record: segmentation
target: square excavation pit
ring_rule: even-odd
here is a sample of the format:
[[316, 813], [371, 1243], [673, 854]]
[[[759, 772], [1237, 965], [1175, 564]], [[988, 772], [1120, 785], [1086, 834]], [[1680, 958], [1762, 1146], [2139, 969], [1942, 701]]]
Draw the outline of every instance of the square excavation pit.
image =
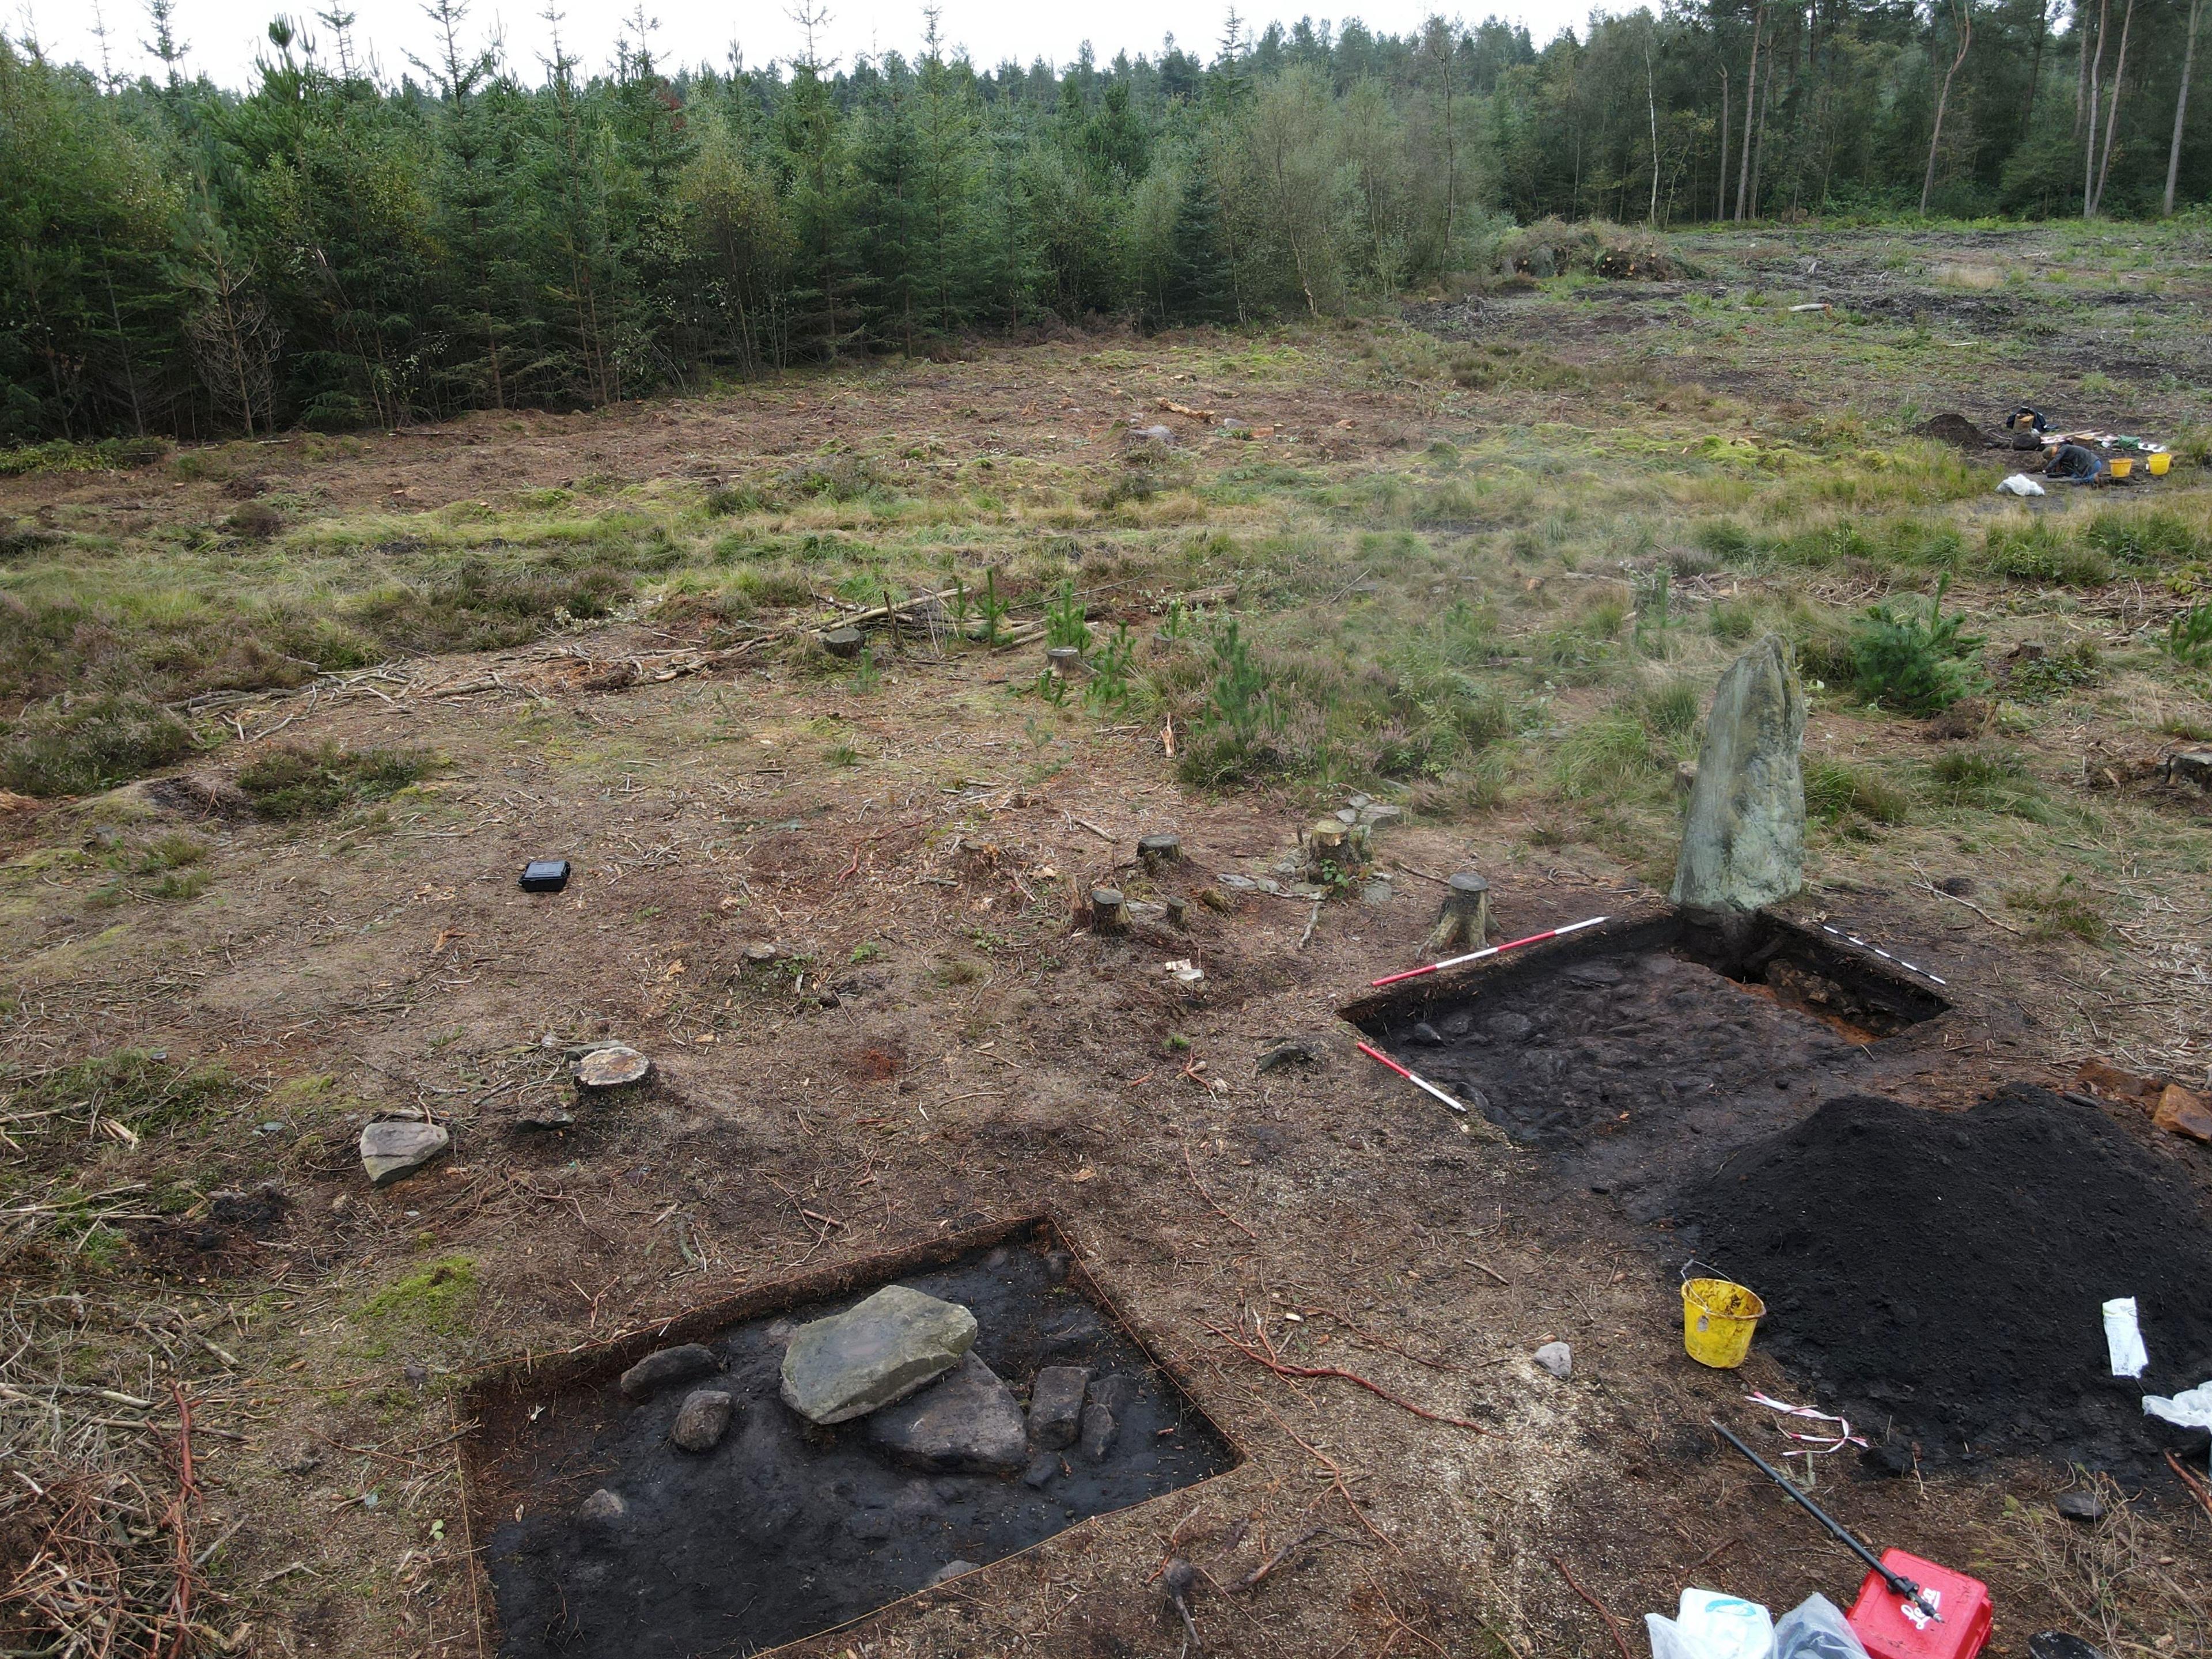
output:
[[1419, 980], [1347, 1005], [1341, 1015], [1383, 1049], [1480, 1112], [1515, 1141], [1553, 1153], [1566, 1179], [1613, 1195], [1639, 1220], [1663, 1218], [1685, 1174], [1715, 1164], [1734, 1146], [1796, 1122], [1827, 1097], [1877, 1090], [1903, 1064], [1919, 1063], [1917, 1040], [1951, 1005], [1932, 988], [1796, 924], [1761, 913], [1734, 935], [1677, 911], [1653, 918], [1611, 923], [1465, 974]]
[[[1243, 1457], [1117, 1313], [1049, 1217], [1027, 1217], [744, 1292], [621, 1340], [550, 1359], [509, 1362], [471, 1388], [463, 1409], [474, 1425], [462, 1442], [468, 1504], [491, 1589], [492, 1638], [507, 1659], [748, 1655], [836, 1627], [928, 1587], [956, 1562], [981, 1566], [1030, 1547], [1081, 1522], [1200, 1483], [1235, 1467]], [[1089, 1366], [1097, 1383], [1118, 1373], [1134, 1385], [1109, 1450], [1095, 1460], [1079, 1443], [1013, 1476], [928, 1474], [902, 1465], [869, 1438], [865, 1418], [822, 1429], [796, 1414], [780, 1397], [781, 1361], [792, 1328], [843, 1310], [891, 1283], [969, 1307], [978, 1322], [973, 1352], [1022, 1395], [1042, 1365]], [[722, 1369], [633, 1401], [617, 1385], [622, 1372], [649, 1352], [688, 1342], [704, 1345]], [[728, 1393], [737, 1409], [719, 1443], [702, 1455], [679, 1449], [669, 1437], [678, 1411], [697, 1388]], [[619, 1495], [623, 1513], [609, 1518], [585, 1503], [603, 1489]]]

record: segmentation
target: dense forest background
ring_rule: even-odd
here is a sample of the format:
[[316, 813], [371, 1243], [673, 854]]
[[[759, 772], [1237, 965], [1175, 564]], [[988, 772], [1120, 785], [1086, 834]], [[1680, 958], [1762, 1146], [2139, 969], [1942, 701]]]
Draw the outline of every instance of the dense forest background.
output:
[[683, 69], [660, 61], [641, 11], [598, 74], [558, 43], [549, 62], [514, 65], [473, 32], [461, 0], [433, 0], [444, 50], [393, 78], [372, 68], [343, 11], [271, 22], [255, 84], [240, 92], [186, 76], [171, 0], [150, 0], [147, 43], [90, 66], [52, 62], [33, 40], [0, 41], [0, 441], [398, 425], [470, 408], [590, 405], [664, 386], [873, 350], [924, 351], [971, 331], [1052, 328], [1100, 314], [1152, 325], [1334, 311], [1494, 265], [1512, 223], [1547, 216], [1668, 225], [1806, 216], [2148, 215], [2203, 203], [2212, 185], [2206, 100], [2187, 100], [2203, 0], [1713, 0], [1596, 20], [1539, 50], [1523, 27], [1432, 20], [1406, 38], [1307, 23], [1250, 35], [1231, 19], [1209, 62], [1170, 41], [1158, 56], [986, 69], [941, 48], [931, 13], [912, 57]]

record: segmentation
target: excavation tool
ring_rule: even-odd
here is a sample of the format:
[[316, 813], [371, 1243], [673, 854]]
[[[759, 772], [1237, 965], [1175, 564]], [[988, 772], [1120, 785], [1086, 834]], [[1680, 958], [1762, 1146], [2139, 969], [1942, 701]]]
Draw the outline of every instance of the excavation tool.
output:
[[1436, 973], [1444, 969], [1495, 957], [1522, 947], [1557, 939], [1605, 922], [1610, 918], [1601, 915], [1505, 943], [1370, 981], [1371, 989]]
[[1805, 1496], [1791, 1479], [1771, 1466], [1740, 1437], [1713, 1419], [1711, 1425], [1831, 1534], [1865, 1562], [1895, 1595], [1920, 1612], [1926, 1619], [1941, 1623], [1942, 1618], [1919, 1583], [1893, 1569], [1856, 1536]]

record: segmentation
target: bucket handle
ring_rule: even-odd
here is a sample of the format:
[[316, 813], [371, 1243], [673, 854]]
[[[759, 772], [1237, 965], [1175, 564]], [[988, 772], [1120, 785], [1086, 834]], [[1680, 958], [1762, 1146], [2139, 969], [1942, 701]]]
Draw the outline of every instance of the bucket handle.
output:
[[1703, 1261], [1693, 1256], [1684, 1262], [1678, 1271], [1680, 1281], [1686, 1285], [1692, 1275], [1691, 1268], [1702, 1266], [1712, 1270], [1711, 1275], [1730, 1284], [1735, 1282], [1711, 1262]]

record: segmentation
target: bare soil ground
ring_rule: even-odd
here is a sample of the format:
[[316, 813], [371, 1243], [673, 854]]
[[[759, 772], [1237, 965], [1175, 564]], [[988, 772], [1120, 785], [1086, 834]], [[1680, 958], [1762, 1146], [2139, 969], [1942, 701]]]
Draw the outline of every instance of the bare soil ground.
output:
[[[4, 905], [6, 1425], [40, 1485], [0, 1519], [11, 1649], [123, 1601], [143, 1610], [117, 1641], [258, 1655], [476, 1654], [497, 1641], [460, 1483], [455, 1400], [484, 1366], [642, 1332], [734, 1291], [997, 1218], [1048, 1211], [1124, 1313], [1249, 1461], [1206, 1485], [1082, 1525], [793, 1653], [1176, 1655], [1187, 1640], [1158, 1584], [1171, 1556], [1202, 1569], [1193, 1612], [1208, 1653], [1556, 1656], [1644, 1651], [1636, 1618], [1704, 1582], [1787, 1607], [1815, 1589], [1847, 1601], [1859, 1574], [1705, 1428], [1755, 1421], [1747, 1391], [1805, 1399], [1807, 1386], [1758, 1349], [1741, 1374], [1703, 1370], [1682, 1353], [1674, 1243], [1549, 1152], [1480, 1133], [1362, 1058], [1338, 1013], [1376, 974], [1418, 961], [1446, 872], [1485, 870], [1509, 938], [1595, 914], [1661, 915], [1674, 818], [1670, 751], [1602, 799], [1554, 769], [1560, 750], [1644, 696], [1641, 665], [1582, 672], [1594, 606], [1628, 591], [1638, 526], [1681, 549], [1681, 613], [1844, 614], [1916, 580], [1898, 568], [1696, 565], [1690, 521], [1848, 476], [1875, 495], [1820, 498], [1838, 521], [1923, 508], [1981, 530], [1989, 477], [1923, 490], [1949, 464], [1891, 433], [1814, 440], [1804, 409], [1877, 401], [1857, 362], [1785, 310], [1714, 326], [1690, 362], [1656, 362], [1595, 317], [1680, 302], [1558, 286], [1492, 302], [1463, 331], [1622, 379], [1546, 387], [1439, 367], [1455, 345], [1392, 328], [1004, 349], [577, 416], [477, 417], [434, 432], [210, 451], [204, 475], [10, 479], [0, 505], [96, 553], [176, 525], [211, 526], [258, 487], [301, 528], [344, 520], [368, 544], [493, 530], [534, 490], [611, 491], [698, 537], [698, 494], [856, 453], [923, 511], [872, 520], [866, 504], [792, 506], [752, 529], [799, 590], [745, 605], [637, 607], [514, 647], [255, 688], [209, 705], [234, 743], [171, 773], [233, 780], [258, 751], [295, 744], [429, 756], [427, 774], [387, 801], [283, 822], [174, 782], [8, 811]], [[1911, 814], [1823, 818], [1797, 920], [1841, 924], [1942, 974], [1954, 1007], [1883, 1061], [1884, 1091], [1940, 1110], [2021, 1080], [2065, 1090], [2087, 1054], [2203, 1080], [2207, 848], [2203, 802], [2148, 769], [2209, 705], [2144, 644], [2186, 597], [2156, 583], [2027, 590], [1990, 579], [1965, 585], [1992, 649], [2075, 629], [2113, 653], [2102, 690], [2014, 712], [2027, 772], [1970, 802], [1925, 780], [1939, 744], [1921, 726], [1837, 698], [1818, 702], [1808, 750], [1915, 792]], [[1187, 744], [1191, 703], [1054, 704], [1033, 694], [1038, 646], [994, 652], [910, 635], [858, 676], [780, 635], [863, 603], [883, 568], [799, 546], [806, 535], [890, 544], [915, 583], [951, 557], [1000, 562], [1031, 616], [1064, 574], [1148, 649], [1183, 592], [1314, 623], [1276, 648], [1373, 678], [1376, 646], [1478, 594], [1504, 621], [1487, 672], [1530, 699], [1499, 787], [1442, 767], [1398, 788], [1415, 812], [1377, 837], [1384, 882], [1314, 903], [1221, 880], [1282, 881], [1299, 831], [1365, 772], [1309, 758], [1221, 788], [1182, 782], [1162, 731]], [[2021, 1457], [1884, 1480], [1824, 1464], [1823, 1500], [1860, 1532], [1986, 1579], [2006, 1659], [2056, 1626], [2132, 1656], [2212, 1646], [2212, 1519], [2182, 1492]], [[1932, 365], [1889, 403], [2008, 407], [1984, 354], [1912, 340], [1910, 321], [1863, 325], [1873, 349]], [[453, 1131], [451, 1155], [387, 1188], [365, 1182], [354, 1141], [375, 1114], [428, 1115]], [[613, 1036], [653, 1056], [653, 1079], [607, 1104], [572, 1101], [564, 1054]], [[1132, 416], [1177, 426], [1163, 491], [1113, 495]], [[1188, 900], [1185, 928], [1150, 915], [1117, 938], [1081, 926], [1085, 894], [1110, 880], [1135, 901]], [[2202, 405], [2100, 356], [2130, 421], [2202, 419]], [[181, 833], [205, 882], [166, 895], [115, 862]], [[2208, 1160], [2120, 1102], [2101, 1109], [2204, 1194]], [[1734, 648], [1720, 620], [1660, 661], [1708, 684]], [[515, 872], [535, 856], [575, 861], [563, 893], [523, 894]], [[2102, 942], [2040, 925], [2076, 891], [2094, 902]], [[1164, 398], [1277, 429], [1247, 442], [1159, 407]], [[2051, 1506], [2069, 1486], [2099, 1490], [2109, 1516], [2084, 1528]], [[1431, 444], [1509, 482], [1458, 495]], [[2018, 246], [1960, 239], [1929, 252], [2011, 266]], [[1182, 865], [1139, 868], [1138, 836], [1179, 833]], [[1674, 458], [1749, 432], [1769, 461]], [[1871, 239], [1837, 237], [1821, 270], [1858, 270]], [[2185, 376], [2196, 329], [2144, 350]], [[1565, 1381], [1531, 1359], [1551, 1340], [1573, 1346]], [[1313, 1060], [1260, 1068], [1282, 1038], [1307, 1040]], [[1226, 1588], [1304, 1535], [1252, 1587]]]

